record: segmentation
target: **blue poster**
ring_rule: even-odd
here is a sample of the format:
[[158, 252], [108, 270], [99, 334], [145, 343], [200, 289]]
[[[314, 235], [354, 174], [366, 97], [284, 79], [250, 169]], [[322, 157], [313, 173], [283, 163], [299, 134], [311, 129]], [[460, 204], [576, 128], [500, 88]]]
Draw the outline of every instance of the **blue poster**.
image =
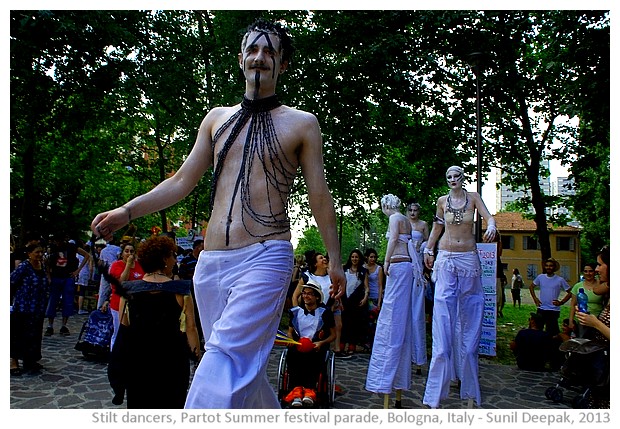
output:
[[497, 272], [497, 243], [477, 243], [477, 247], [481, 263], [482, 271], [482, 285], [485, 297], [484, 302], [484, 306], [481, 337], [479, 347], [479, 355], [496, 356], [496, 326], [497, 322], [496, 317], [496, 306], [497, 298], [496, 294]]

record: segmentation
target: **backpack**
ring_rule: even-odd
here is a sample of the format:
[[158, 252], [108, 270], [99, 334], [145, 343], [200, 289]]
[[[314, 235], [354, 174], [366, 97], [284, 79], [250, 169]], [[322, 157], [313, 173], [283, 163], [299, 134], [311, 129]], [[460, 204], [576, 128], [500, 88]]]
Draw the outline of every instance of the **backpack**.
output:
[[521, 275], [517, 275], [517, 276], [514, 283], [514, 289], [520, 289], [522, 288], [524, 284], [523, 285], [523, 280]]

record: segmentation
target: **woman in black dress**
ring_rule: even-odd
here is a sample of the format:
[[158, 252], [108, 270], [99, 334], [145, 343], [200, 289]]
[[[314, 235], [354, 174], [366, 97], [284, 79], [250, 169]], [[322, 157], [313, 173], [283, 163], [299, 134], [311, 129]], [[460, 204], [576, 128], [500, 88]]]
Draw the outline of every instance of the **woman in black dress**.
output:
[[139, 246], [138, 258], [146, 274], [141, 280], [122, 283], [123, 296], [120, 304], [121, 328], [112, 352], [109, 374], [111, 384], [116, 394], [114, 402], [121, 403], [124, 388], [127, 393], [127, 408], [151, 409], [156, 408], [183, 408], [189, 384], [190, 368], [190, 359], [198, 359], [200, 355], [199, 339], [195, 321], [190, 280], [172, 280], [172, 270], [176, 262], [176, 244], [172, 238], [164, 236], [151, 237]]

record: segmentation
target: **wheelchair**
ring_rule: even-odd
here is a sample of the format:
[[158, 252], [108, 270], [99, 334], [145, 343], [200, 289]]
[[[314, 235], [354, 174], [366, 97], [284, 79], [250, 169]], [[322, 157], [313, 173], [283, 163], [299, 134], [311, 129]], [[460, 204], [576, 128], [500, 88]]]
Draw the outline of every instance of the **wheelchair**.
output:
[[[334, 352], [329, 349], [326, 354], [325, 364], [319, 374], [319, 378], [317, 382], [316, 390], [317, 394], [317, 400], [314, 407], [327, 408], [333, 406], [335, 398], [335, 359]], [[282, 408], [286, 408], [288, 404], [283, 400], [294, 386], [289, 386], [289, 376], [287, 360], [288, 349], [284, 349], [281, 354], [278, 368], [277, 385], [277, 395], [280, 401]]]

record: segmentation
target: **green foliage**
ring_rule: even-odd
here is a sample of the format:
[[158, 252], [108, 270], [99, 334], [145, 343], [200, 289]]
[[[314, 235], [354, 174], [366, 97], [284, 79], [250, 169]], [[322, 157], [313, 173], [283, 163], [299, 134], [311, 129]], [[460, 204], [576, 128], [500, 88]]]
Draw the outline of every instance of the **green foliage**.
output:
[[[475, 78], [467, 62], [469, 53], [480, 50], [488, 55], [481, 76], [484, 149], [483, 168], [502, 166], [515, 186], [532, 190], [530, 199], [523, 202], [537, 214], [537, 223], [546, 225], [545, 208], [559, 203], [539, 194], [538, 177], [546, 174], [545, 161], [552, 157], [572, 164], [577, 194], [573, 204], [590, 250], [609, 240], [609, 20], [604, 11], [349, 11], [16, 11], [11, 12], [11, 112], [10, 167], [11, 224], [13, 231], [87, 230], [92, 217], [148, 190], [176, 171], [192, 148], [200, 121], [213, 106], [237, 104], [244, 89], [237, 56], [244, 28], [258, 16], [281, 20], [291, 28], [298, 51], [280, 82], [279, 96], [286, 104], [315, 113], [322, 127], [326, 176], [342, 221], [342, 252], [371, 245], [382, 253], [383, 216], [373, 210], [384, 193], [397, 194], [404, 203], [416, 200], [422, 205], [422, 219], [431, 220], [438, 195], [445, 193], [444, 170], [451, 164], [462, 164], [470, 174], [475, 167], [467, 162], [475, 155]], [[167, 210], [135, 221], [140, 233], [182, 219], [196, 225], [209, 218], [209, 171], [189, 197]], [[291, 205], [299, 205], [302, 217], [309, 216], [302, 179], [295, 182]], [[579, 116], [579, 128], [556, 119]]]
[[315, 226], [311, 226], [304, 231], [303, 236], [299, 240], [298, 244], [295, 250], [295, 255], [304, 255], [308, 251], [313, 250], [320, 253], [324, 254], [326, 250], [317, 227]]

